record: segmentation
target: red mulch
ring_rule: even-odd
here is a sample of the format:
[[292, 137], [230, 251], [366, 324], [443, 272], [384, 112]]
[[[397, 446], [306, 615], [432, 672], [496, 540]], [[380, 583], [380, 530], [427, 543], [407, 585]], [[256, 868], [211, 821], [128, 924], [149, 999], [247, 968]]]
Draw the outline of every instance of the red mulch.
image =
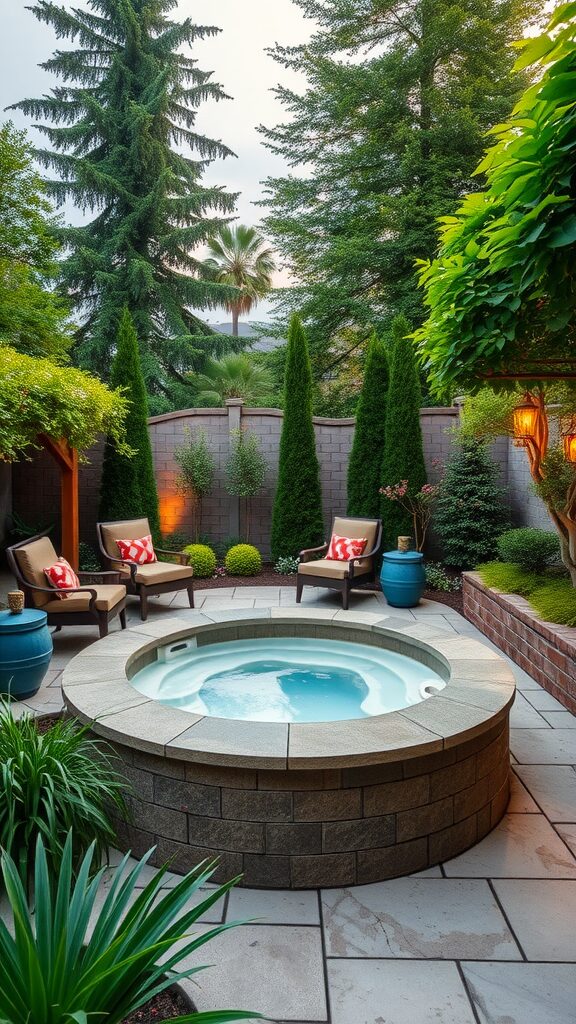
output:
[[159, 1024], [161, 1022], [191, 1014], [190, 1003], [177, 991], [169, 989], [158, 995], [146, 1005], [132, 1014], [124, 1020], [123, 1024]]

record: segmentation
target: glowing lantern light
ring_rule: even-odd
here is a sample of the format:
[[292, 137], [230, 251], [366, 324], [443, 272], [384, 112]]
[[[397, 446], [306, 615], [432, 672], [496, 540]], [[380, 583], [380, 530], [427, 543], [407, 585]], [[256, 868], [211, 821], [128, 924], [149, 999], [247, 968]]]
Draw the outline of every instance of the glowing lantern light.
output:
[[576, 463], [576, 414], [566, 419], [562, 426], [562, 438], [564, 454], [566, 460], [572, 463]]
[[514, 434], [515, 438], [519, 439], [530, 439], [535, 438], [538, 419], [538, 407], [526, 398], [525, 402], [515, 407], [513, 414]]

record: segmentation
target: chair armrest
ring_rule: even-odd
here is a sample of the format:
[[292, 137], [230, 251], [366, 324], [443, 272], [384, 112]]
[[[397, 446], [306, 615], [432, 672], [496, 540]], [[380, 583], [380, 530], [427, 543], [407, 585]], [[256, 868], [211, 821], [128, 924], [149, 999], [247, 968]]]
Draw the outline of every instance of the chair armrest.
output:
[[28, 588], [32, 591], [49, 594], [55, 599], [60, 595], [66, 597], [72, 594], [83, 593], [90, 593], [89, 611], [93, 611], [93, 607], [97, 597], [97, 592], [88, 585], [77, 588], [72, 588], [60, 589], [53, 587], [43, 587], [33, 584], [27, 583]]
[[185, 552], [181, 551], [174, 551], [155, 547], [155, 552], [162, 555], [167, 556], [174, 557], [178, 558], [180, 565], [188, 565], [189, 561], [189, 556]]
[[311, 560], [308, 556], [314, 555], [326, 550], [328, 547], [328, 542], [324, 542], [323, 544], [315, 548], [307, 549], [302, 550], [299, 554], [300, 559], [303, 563]]
[[[110, 556], [108, 553], [104, 552], [105, 557], [109, 562], [121, 565], [128, 566], [130, 572], [131, 582], [134, 582], [138, 567], [138, 563], [127, 559], [123, 559], [119, 557]], [[119, 572], [116, 574], [120, 575]]]

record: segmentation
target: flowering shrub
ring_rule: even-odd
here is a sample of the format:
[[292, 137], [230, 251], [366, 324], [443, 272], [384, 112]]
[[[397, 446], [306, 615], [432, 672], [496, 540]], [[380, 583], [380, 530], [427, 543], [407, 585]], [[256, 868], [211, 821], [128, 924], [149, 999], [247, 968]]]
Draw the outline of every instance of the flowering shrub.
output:
[[441, 562], [430, 562], [425, 565], [425, 571], [426, 583], [429, 588], [447, 593], [454, 592], [458, 592], [462, 586], [462, 580], [461, 576], [452, 576], [447, 573]]
[[380, 488], [380, 493], [389, 500], [398, 503], [412, 518], [414, 540], [418, 551], [422, 551], [438, 490], [438, 486], [426, 483], [417, 491], [410, 491], [409, 481], [405, 479], [396, 484]]
[[277, 559], [274, 568], [274, 573], [288, 575], [297, 573], [299, 564], [299, 557], [285, 556]]

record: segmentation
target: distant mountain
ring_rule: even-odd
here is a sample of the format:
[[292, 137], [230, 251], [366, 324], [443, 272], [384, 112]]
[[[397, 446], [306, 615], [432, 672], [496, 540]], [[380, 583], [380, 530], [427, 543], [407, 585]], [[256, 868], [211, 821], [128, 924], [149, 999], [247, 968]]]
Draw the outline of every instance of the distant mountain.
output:
[[[253, 342], [250, 346], [254, 351], [267, 352], [274, 350], [284, 343], [282, 339], [263, 335]], [[250, 337], [259, 333], [254, 325], [249, 321], [239, 323], [238, 329], [240, 337]], [[210, 327], [219, 332], [225, 334], [232, 334], [232, 322], [227, 323], [213, 324], [209, 324]]]

